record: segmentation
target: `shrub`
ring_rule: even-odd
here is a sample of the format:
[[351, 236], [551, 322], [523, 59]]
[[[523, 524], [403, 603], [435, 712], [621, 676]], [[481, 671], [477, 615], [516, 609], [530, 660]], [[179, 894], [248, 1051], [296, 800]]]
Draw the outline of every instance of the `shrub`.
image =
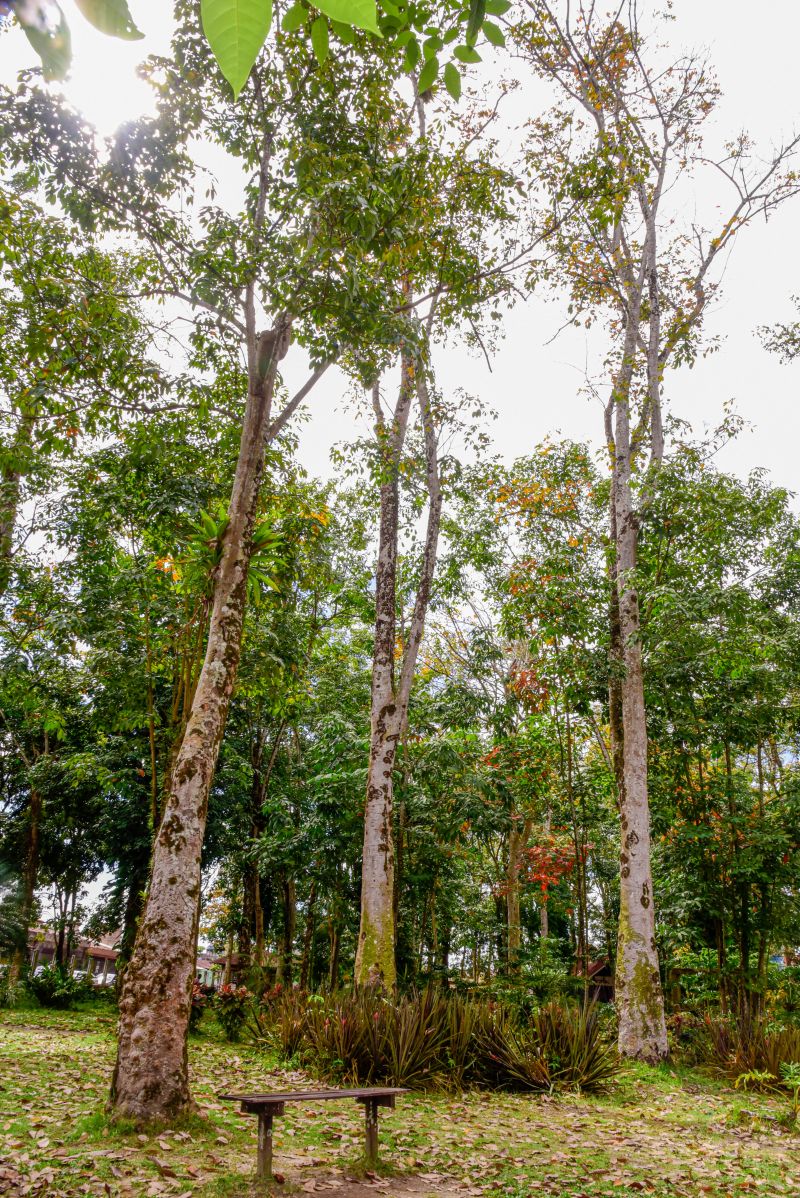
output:
[[530, 1031], [506, 1008], [486, 1006], [480, 1011], [476, 1020], [474, 1038], [476, 1051], [473, 1069], [476, 1081], [497, 1088], [532, 1090], [547, 1090], [551, 1089], [548, 1069]]
[[208, 995], [198, 980], [194, 978], [192, 986], [192, 990], [189, 1023], [189, 1031], [196, 1031], [201, 1021], [205, 1010], [208, 1004]]
[[683, 1060], [689, 1063], [695, 1063], [702, 1057], [704, 1040], [706, 1035], [706, 1026], [703, 1018], [691, 1011], [682, 1010], [673, 1012], [666, 1019], [670, 1053], [679, 1052]]
[[552, 1003], [541, 1009], [534, 1017], [532, 1028], [537, 1049], [547, 1066], [551, 1086], [596, 1092], [604, 1090], [619, 1070], [619, 1063], [614, 1046], [603, 1032], [596, 1007], [568, 1007]]
[[323, 1005], [306, 1009], [305, 1026], [310, 1058], [321, 1075], [332, 1080], [350, 1082], [355, 1085], [364, 1085], [385, 1079], [380, 1058], [381, 1038], [380, 1030], [382, 1001], [371, 994], [341, 995]]
[[474, 1076], [477, 1050], [476, 1039], [476, 1030], [479, 1008], [477, 1004], [453, 997], [446, 1004], [446, 1040], [444, 1062], [443, 1079], [447, 1088], [462, 1089], [468, 1077]]
[[10, 968], [6, 965], [0, 965], [0, 1009], [7, 1009], [12, 1008], [17, 1005], [22, 995], [23, 987], [18, 981], [12, 981]]
[[55, 1009], [69, 1009], [79, 1000], [91, 994], [91, 983], [85, 979], [74, 977], [63, 965], [48, 965], [40, 968], [26, 979], [28, 989], [43, 1007]]
[[775, 1078], [781, 1077], [781, 1067], [800, 1060], [800, 1027], [794, 1026], [783, 1027], [759, 1018], [739, 1019], [708, 1016], [705, 1021], [706, 1035], [704, 1059], [733, 1080], [744, 1074], [767, 1072]]
[[263, 1005], [272, 1015], [272, 1040], [282, 1060], [288, 1061], [298, 1055], [306, 1039], [307, 1033], [307, 1003], [306, 996], [300, 992], [291, 990], [284, 992], [278, 987], [274, 993], [270, 992]]
[[214, 1002], [214, 1009], [216, 1018], [223, 1031], [226, 1039], [230, 1042], [237, 1042], [240, 1038], [252, 1004], [253, 994], [244, 986], [236, 986], [232, 984], [223, 984], [217, 991]]
[[370, 991], [326, 997], [290, 993], [254, 1015], [255, 1039], [276, 1048], [284, 1060], [299, 1056], [307, 1067], [326, 1080], [355, 1085], [392, 1084], [418, 1088], [459, 1088], [471, 1084], [536, 1091], [567, 1088], [603, 1091], [619, 1069], [618, 1058], [594, 1008], [585, 1011], [552, 1003], [527, 1020], [517, 1011], [495, 1003], [471, 1001], [432, 989], [394, 1001]]

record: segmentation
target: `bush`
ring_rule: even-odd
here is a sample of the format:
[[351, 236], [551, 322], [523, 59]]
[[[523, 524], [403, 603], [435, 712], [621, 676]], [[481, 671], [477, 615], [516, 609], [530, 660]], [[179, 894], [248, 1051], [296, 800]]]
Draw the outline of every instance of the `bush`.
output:
[[245, 986], [236, 986], [232, 984], [223, 984], [217, 991], [214, 1002], [214, 1009], [216, 1018], [222, 1029], [226, 1039], [230, 1042], [237, 1042], [240, 1038], [252, 1005], [253, 995]]
[[478, 1015], [474, 1031], [475, 1055], [473, 1066], [474, 1079], [495, 1089], [550, 1090], [550, 1082], [547, 1066], [526, 1026], [508, 1010], [501, 1007], [492, 1008], [487, 1006]]
[[305, 1042], [307, 1031], [307, 996], [299, 991], [283, 991], [282, 987], [278, 986], [263, 996], [260, 1006], [250, 1010], [250, 1025], [251, 1037], [258, 1044], [275, 1050], [283, 1061], [291, 1060], [297, 1055]]
[[196, 1031], [201, 1021], [205, 1010], [208, 1004], [208, 995], [197, 979], [193, 979], [192, 990], [189, 1023], [189, 1028], [190, 1032]]
[[619, 1063], [615, 1048], [604, 1033], [596, 1007], [569, 1007], [552, 1003], [541, 1009], [534, 1017], [532, 1028], [537, 1049], [546, 1062], [551, 1086], [596, 1092], [604, 1091], [619, 1069]]
[[0, 1009], [10, 1009], [17, 1005], [22, 995], [23, 987], [19, 982], [12, 981], [10, 968], [6, 965], [0, 965]]
[[63, 965], [47, 965], [40, 968], [26, 979], [28, 989], [43, 1007], [55, 1009], [70, 1009], [79, 1000], [90, 996], [92, 992], [91, 982], [84, 978], [75, 978]]
[[670, 1053], [678, 1052], [685, 1062], [695, 1064], [703, 1055], [703, 1047], [706, 1037], [706, 1026], [704, 1018], [691, 1011], [682, 1010], [673, 1012], [667, 1016], [666, 1021]]
[[609, 1037], [603, 1029], [595, 1011], [550, 1004], [528, 1019], [515, 1010], [493, 1003], [471, 1001], [432, 989], [394, 1001], [370, 991], [324, 998], [292, 992], [254, 1015], [255, 1039], [277, 1049], [284, 1060], [299, 1057], [308, 1068], [327, 1081], [356, 1085], [390, 1084], [415, 1088], [458, 1088], [472, 1084], [513, 1089], [548, 1091], [557, 1088], [603, 1091], [618, 1071], [619, 1062]]
[[800, 1027], [779, 1025], [760, 1018], [740, 1019], [707, 1016], [705, 1021], [706, 1035], [704, 1059], [734, 1081], [742, 1074], [767, 1073], [777, 1079], [781, 1076], [782, 1067], [800, 1061]]

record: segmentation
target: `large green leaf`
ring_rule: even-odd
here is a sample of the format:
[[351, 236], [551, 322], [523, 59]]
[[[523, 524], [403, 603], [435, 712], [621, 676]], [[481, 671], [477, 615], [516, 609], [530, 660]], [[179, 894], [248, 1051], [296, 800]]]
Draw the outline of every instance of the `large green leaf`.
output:
[[314, 7], [334, 20], [380, 35], [375, 0], [313, 0]]
[[328, 20], [323, 16], [319, 16], [313, 22], [311, 28], [311, 36], [312, 46], [319, 65], [323, 65], [327, 59], [329, 54], [329, 41]]
[[136, 27], [128, 7], [127, 0], [75, 0], [76, 5], [88, 21], [103, 33], [126, 40], [139, 40], [145, 35]]
[[237, 98], [244, 85], [268, 33], [272, 16], [272, 0], [201, 0], [201, 15], [204, 32], [221, 70]]
[[308, 9], [301, 3], [295, 3], [285, 14], [282, 21], [282, 26], [283, 30], [290, 33], [296, 31], [305, 25], [309, 15]]
[[71, 61], [71, 40], [69, 28], [59, 5], [55, 7], [59, 16], [58, 24], [50, 29], [39, 28], [38, 20], [28, 22], [25, 17], [25, 8], [17, 12], [16, 16], [32, 46], [41, 60], [44, 78], [48, 80], [63, 79], [67, 74]]
[[466, 36], [466, 42], [468, 46], [474, 45], [481, 28], [486, 12], [486, 0], [471, 0], [469, 18]]
[[434, 56], [426, 61], [420, 73], [418, 81], [418, 89], [420, 93], [427, 91], [433, 84], [437, 77], [439, 70], [439, 62], [438, 57]]
[[460, 100], [462, 84], [461, 75], [453, 63], [448, 62], [445, 66], [443, 75], [445, 86], [452, 98], [457, 101]]

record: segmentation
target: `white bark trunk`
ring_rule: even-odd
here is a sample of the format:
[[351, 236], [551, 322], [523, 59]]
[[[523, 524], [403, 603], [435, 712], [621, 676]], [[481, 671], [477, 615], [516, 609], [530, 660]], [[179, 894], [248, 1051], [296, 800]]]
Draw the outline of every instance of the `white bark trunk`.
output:
[[621, 851], [620, 856], [620, 910], [616, 978], [616, 1000], [619, 1019], [618, 1047], [623, 1056], [655, 1062], [668, 1054], [664, 1009], [655, 936], [655, 915], [650, 856], [650, 825], [648, 791], [647, 732], [644, 691], [639, 602], [635, 584], [637, 558], [638, 526], [631, 493], [630, 431], [627, 395], [618, 392], [615, 407], [615, 451], [613, 475], [613, 523], [616, 536], [616, 579], [623, 674], [621, 683], [622, 769], [624, 782], [620, 796]]
[[[357, 985], [380, 985], [392, 990], [396, 983], [394, 899], [394, 850], [392, 830], [393, 776], [397, 746], [405, 726], [410, 693], [430, 595], [437, 553], [441, 508], [436, 437], [425, 376], [404, 356], [400, 392], [391, 431], [384, 426], [377, 391], [374, 396], [379, 438], [383, 441], [386, 476], [381, 488], [381, 519], [376, 585], [376, 623], [371, 706], [371, 732], [363, 852], [360, 926], [355, 971]], [[429, 508], [422, 568], [399, 683], [395, 689], [396, 576], [399, 523], [398, 468], [404, 442], [413, 393], [416, 388], [425, 438]]]

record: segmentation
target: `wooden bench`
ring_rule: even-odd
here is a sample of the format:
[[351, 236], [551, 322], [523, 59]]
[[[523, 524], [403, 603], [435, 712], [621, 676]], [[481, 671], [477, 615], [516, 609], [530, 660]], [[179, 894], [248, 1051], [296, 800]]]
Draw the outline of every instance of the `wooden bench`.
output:
[[219, 1094], [221, 1100], [241, 1102], [241, 1112], [256, 1114], [259, 1120], [257, 1170], [260, 1179], [272, 1178], [272, 1136], [273, 1118], [285, 1114], [285, 1103], [298, 1102], [311, 1103], [350, 1098], [365, 1105], [365, 1155], [368, 1166], [374, 1165], [377, 1157], [378, 1135], [378, 1108], [382, 1106], [394, 1108], [396, 1095], [406, 1093], [406, 1089], [394, 1087], [368, 1087], [355, 1089], [341, 1089], [276, 1092], [264, 1094]]

